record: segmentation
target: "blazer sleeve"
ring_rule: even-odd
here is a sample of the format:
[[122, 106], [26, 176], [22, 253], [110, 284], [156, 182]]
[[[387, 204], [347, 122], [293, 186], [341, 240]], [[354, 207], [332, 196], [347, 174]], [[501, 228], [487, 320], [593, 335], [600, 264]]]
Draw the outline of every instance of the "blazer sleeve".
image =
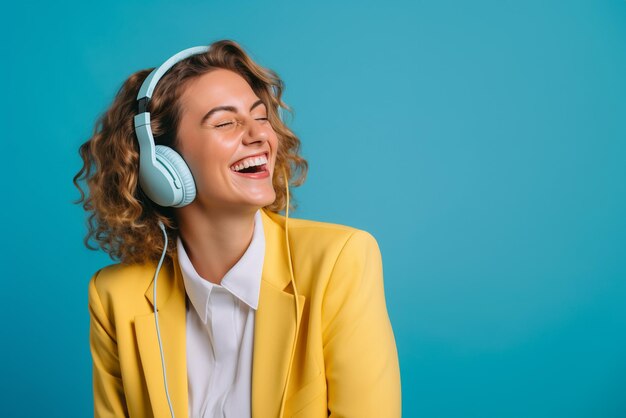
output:
[[399, 364], [395, 340], [385, 302], [381, 253], [375, 238], [366, 231], [357, 230], [346, 242], [337, 259], [328, 283], [323, 304], [323, 333], [325, 365], [328, 390], [329, 417], [392, 418], [401, 417], [401, 386]]
[[93, 363], [93, 380], [94, 414], [95, 418], [114, 417], [127, 417], [128, 415], [123, 388], [114, 326], [111, 323], [102, 304], [96, 285], [98, 274], [97, 272], [89, 282], [88, 295], [88, 304], [90, 316], [90, 346]]

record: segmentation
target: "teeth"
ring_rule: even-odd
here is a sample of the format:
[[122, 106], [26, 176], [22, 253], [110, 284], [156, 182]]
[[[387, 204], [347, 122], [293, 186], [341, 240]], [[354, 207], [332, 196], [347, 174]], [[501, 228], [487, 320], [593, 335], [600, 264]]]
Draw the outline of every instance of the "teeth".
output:
[[266, 157], [263, 154], [262, 156], [247, 158], [243, 161], [233, 166], [231, 166], [231, 170], [236, 171], [240, 171], [246, 168], [253, 166], [257, 166], [265, 164], [268, 162]]

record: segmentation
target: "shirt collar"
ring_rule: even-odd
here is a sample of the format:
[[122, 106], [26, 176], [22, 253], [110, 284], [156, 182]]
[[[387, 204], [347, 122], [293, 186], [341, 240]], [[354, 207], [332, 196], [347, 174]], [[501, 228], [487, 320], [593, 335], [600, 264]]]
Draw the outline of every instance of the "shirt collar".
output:
[[260, 209], [255, 213], [253, 236], [251, 242], [246, 251], [233, 267], [226, 273], [219, 285], [210, 282], [199, 275], [193, 266], [184, 248], [182, 241], [178, 236], [177, 243], [178, 259], [185, 286], [186, 292], [190, 300], [203, 322], [207, 323], [208, 313], [208, 302], [212, 290], [218, 288], [225, 289], [256, 311], [258, 304], [261, 278], [265, 251], [265, 239]]

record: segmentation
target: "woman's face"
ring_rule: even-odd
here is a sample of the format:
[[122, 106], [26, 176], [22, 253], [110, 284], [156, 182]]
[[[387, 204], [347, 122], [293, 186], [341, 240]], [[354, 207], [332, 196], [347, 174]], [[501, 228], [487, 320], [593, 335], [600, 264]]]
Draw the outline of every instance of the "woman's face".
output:
[[233, 71], [217, 69], [192, 80], [187, 84], [180, 98], [182, 112], [178, 130], [177, 149], [191, 169], [197, 189], [196, 199], [192, 204], [199, 204], [207, 208], [238, 209], [246, 206], [258, 209], [273, 203], [276, 197], [272, 182], [278, 143], [278, 138], [269, 121], [267, 109], [243, 77]]

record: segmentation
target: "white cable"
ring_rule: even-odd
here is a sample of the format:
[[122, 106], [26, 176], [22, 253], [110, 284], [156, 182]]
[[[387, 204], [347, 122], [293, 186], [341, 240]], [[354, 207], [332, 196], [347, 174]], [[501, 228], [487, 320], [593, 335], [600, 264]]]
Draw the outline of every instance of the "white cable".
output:
[[157, 335], [160, 351], [163, 374], [165, 391], [171, 415], [174, 418], [174, 413], [168, 389], [166, 373], [166, 369], [160, 332], [158, 320], [157, 299], [157, 282], [158, 274], [167, 251], [168, 243], [168, 239], [166, 231], [162, 221], [158, 220], [158, 224], [164, 236], [164, 244], [163, 251], [155, 272], [153, 290], [154, 308], [154, 312]]

